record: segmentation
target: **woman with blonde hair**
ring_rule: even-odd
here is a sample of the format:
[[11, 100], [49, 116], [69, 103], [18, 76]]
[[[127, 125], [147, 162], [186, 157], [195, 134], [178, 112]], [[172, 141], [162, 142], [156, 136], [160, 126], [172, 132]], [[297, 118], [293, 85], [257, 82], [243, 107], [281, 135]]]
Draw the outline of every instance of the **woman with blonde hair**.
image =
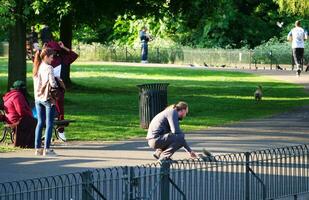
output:
[[[54, 51], [49, 48], [43, 48], [42, 51], [36, 52], [34, 60], [33, 71], [34, 90], [35, 104], [37, 113], [37, 117], [38, 121], [35, 132], [35, 155], [56, 156], [55, 152], [50, 148], [54, 118], [55, 108], [55, 103], [51, 95], [51, 89], [58, 87], [54, 75], [53, 68], [51, 65], [52, 59], [53, 61]], [[45, 124], [45, 138], [44, 149], [41, 148], [41, 143], [42, 131]]]

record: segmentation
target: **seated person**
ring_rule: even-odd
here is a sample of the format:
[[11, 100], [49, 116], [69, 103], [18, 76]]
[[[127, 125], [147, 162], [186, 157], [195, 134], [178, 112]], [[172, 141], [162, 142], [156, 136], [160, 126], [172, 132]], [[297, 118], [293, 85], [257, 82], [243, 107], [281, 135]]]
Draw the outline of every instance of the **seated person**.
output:
[[24, 82], [22, 81], [15, 81], [12, 87], [9, 92], [6, 93], [3, 98], [4, 106], [4, 110], [6, 114], [6, 122], [9, 124], [13, 124], [18, 123], [21, 119], [21, 118], [25, 116], [29, 116], [32, 117], [32, 112], [28, 102], [26, 98], [26, 87]]
[[31, 109], [28, 102], [26, 98], [26, 84], [22, 81], [15, 81], [10, 91], [5, 94], [3, 98], [5, 115], [5, 121], [14, 127], [15, 139], [14, 145], [16, 146], [32, 148], [34, 144], [34, 133], [36, 121], [33, 117]]

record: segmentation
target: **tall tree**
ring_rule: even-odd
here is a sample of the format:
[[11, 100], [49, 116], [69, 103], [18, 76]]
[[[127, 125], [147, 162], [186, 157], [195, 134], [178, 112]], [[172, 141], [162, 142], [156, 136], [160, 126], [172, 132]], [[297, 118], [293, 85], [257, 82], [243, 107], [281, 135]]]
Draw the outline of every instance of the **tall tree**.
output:
[[[70, 49], [72, 48], [72, 44], [73, 26], [73, 19], [72, 14], [71, 12], [61, 17], [60, 24], [60, 39], [64, 44], [64, 45]], [[68, 86], [71, 84], [70, 73], [70, 65], [66, 65], [62, 72], [62, 78], [66, 85]]]
[[[88, 25], [92, 27], [96, 27], [103, 21], [107, 20], [112, 21], [116, 20], [117, 16], [124, 13], [129, 12], [133, 12], [139, 14], [154, 13], [158, 11], [160, 6], [166, 1], [162, 0], [143, 0], [138, 2], [133, 0], [115, 0], [111, 1], [91, 0], [93, 1], [85, 0], [52, 0], [46, 1], [38, 0], [34, 0], [33, 7], [41, 20], [47, 22], [52, 22], [52, 24], [47, 24], [55, 28], [57, 24], [60, 24], [60, 40], [62, 40], [67, 47], [71, 47], [72, 41], [72, 33], [75, 27], [83, 25]], [[68, 86], [71, 82], [70, 77], [70, 66], [65, 71], [63, 79]]]
[[2, 29], [7, 29], [9, 32], [9, 51], [8, 74], [8, 90], [15, 80], [20, 80], [26, 81], [26, 51], [25, 47], [26, 43], [26, 26], [25, 19], [29, 11], [29, 4], [28, 0], [2, 0], [0, 7], [0, 17], [2, 22], [5, 22], [1, 26]]

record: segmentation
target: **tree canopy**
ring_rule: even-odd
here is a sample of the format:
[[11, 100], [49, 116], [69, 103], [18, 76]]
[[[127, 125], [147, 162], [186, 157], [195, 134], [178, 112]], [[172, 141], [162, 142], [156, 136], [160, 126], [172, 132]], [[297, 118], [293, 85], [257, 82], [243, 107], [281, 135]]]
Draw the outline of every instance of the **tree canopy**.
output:
[[[70, 48], [72, 40], [89, 43], [95, 42], [124, 45], [134, 45], [138, 40], [138, 32], [143, 25], [148, 26], [158, 45], [178, 45], [196, 47], [245, 48], [252, 48], [265, 42], [272, 38], [282, 38], [296, 19], [305, 19], [303, 25], [308, 29], [309, 4], [309, 0], [193, 0], [189, 1], [177, 0], [142, 0], [138, 1], [128, 0], [116, 0], [110, 1], [90, 0], [1, 0], [0, 9], [0, 40], [5, 38], [10, 42], [9, 69], [9, 85], [16, 79], [25, 79], [26, 65], [24, 57], [25, 53], [25, 42], [26, 32], [31, 25], [48, 24], [54, 32], [57, 39], [62, 40]], [[69, 68], [66, 77], [69, 82]]]
[[276, 0], [276, 1], [278, 4], [280, 9], [278, 9], [282, 12], [293, 15], [297, 15], [307, 17], [309, 16], [309, 1], [307, 0]]

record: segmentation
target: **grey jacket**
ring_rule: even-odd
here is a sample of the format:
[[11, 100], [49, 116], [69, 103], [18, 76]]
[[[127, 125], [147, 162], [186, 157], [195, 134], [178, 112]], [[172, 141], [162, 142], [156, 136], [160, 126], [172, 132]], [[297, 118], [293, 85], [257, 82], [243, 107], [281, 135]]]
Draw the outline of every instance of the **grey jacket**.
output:
[[[177, 134], [182, 134], [184, 138], [184, 134], [180, 128], [179, 123], [178, 114], [176, 110], [172, 108], [167, 108], [155, 116], [152, 120], [149, 126], [147, 135], [146, 139], [153, 139], [168, 133]], [[185, 143], [184, 148], [189, 152], [191, 152], [191, 150], [187, 143]]]

